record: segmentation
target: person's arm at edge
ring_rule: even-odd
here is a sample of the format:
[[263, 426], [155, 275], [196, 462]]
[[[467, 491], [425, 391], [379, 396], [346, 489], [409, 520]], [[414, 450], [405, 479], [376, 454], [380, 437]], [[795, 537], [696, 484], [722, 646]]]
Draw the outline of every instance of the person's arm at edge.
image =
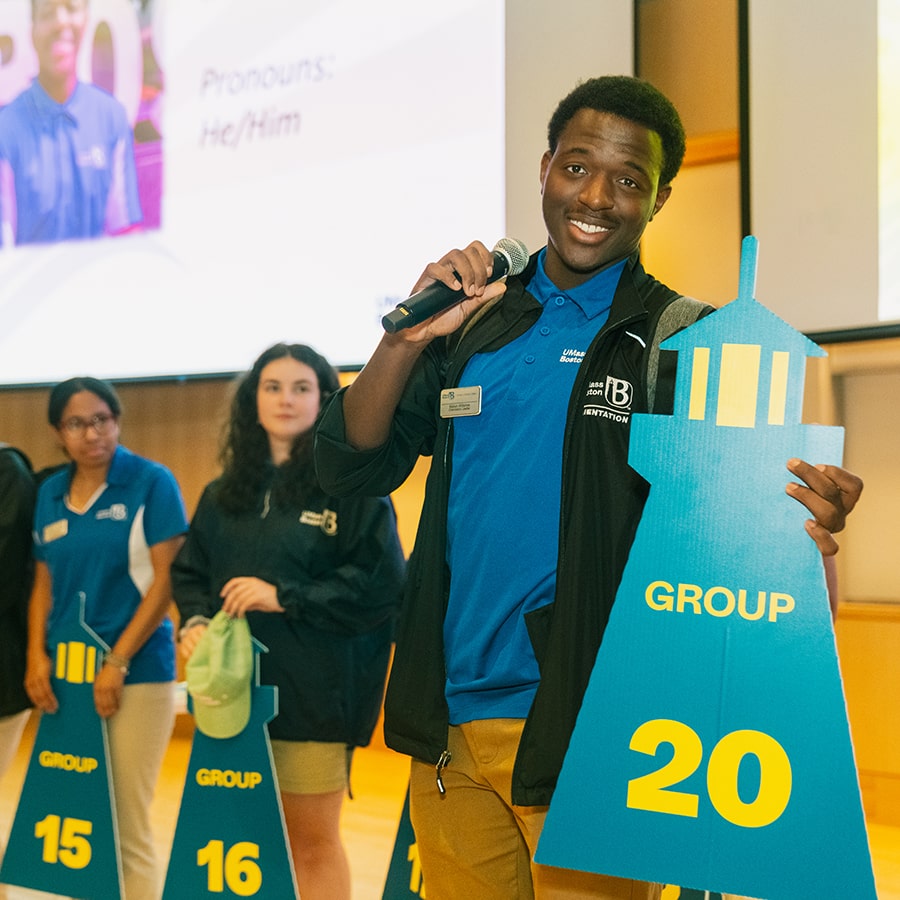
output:
[[30, 567], [28, 563], [31, 545], [31, 525], [35, 501], [35, 487], [32, 475], [25, 463], [15, 450], [11, 448], [0, 453], [0, 553], [0, 613], [5, 614], [19, 608], [30, 587]]
[[51, 577], [46, 563], [39, 561], [35, 564], [34, 579], [28, 607], [28, 637], [25, 688], [31, 702], [39, 709], [48, 713], [55, 713], [58, 709], [58, 702], [52, 689], [50, 679], [52, 668], [52, 662], [47, 651], [47, 625], [52, 604]]

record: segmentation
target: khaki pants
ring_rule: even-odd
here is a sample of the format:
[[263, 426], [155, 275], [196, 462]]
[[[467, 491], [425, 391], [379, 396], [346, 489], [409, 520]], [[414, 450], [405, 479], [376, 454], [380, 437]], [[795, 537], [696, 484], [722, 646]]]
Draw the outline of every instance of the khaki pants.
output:
[[3, 776], [15, 757], [26, 725], [31, 715], [31, 709], [26, 709], [24, 711], [0, 718], [0, 779]]
[[604, 900], [659, 900], [662, 887], [658, 885], [535, 864], [532, 860], [548, 807], [514, 807], [510, 801], [512, 770], [524, 720], [491, 719], [451, 727], [449, 735], [450, 764], [443, 770], [444, 796], [437, 790], [434, 766], [413, 759], [410, 782], [410, 810], [427, 897], [432, 900], [575, 900], [579, 898], [600, 898]]
[[125, 687], [120, 708], [108, 721], [109, 750], [125, 886], [125, 900], [159, 900], [162, 884], [150, 814], [150, 809], [162, 763], [174, 725], [174, 685], [169, 682], [129, 685]]

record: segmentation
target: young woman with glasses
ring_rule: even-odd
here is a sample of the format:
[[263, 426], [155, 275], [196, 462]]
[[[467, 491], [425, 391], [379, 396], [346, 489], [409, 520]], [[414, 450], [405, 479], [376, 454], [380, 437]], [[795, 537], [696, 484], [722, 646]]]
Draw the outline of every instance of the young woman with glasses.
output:
[[35, 707], [50, 715], [60, 707], [51, 682], [55, 647], [84, 611], [84, 621], [110, 647], [92, 685], [96, 710], [108, 723], [109, 750], [127, 900], [157, 900], [161, 884], [148, 810], [174, 721], [175, 654], [172, 622], [168, 616], [171, 597], [169, 569], [188, 529], [183, 501], [175, 479], [164, 466], [138, 456], [119, 444], [121, 404], [111, 385], [89, 376], [65, 380], [50, 391], [48, 420], [70, 464], [49, 477], [39, 488], [35, 514], [35, 576], [29, 607], [26, 690]]

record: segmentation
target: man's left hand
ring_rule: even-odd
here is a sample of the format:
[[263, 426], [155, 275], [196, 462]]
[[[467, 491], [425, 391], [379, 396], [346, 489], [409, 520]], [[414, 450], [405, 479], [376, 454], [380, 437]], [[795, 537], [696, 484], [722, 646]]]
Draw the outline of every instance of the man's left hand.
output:
[[806, 529], [815, 542], [823, 556], [831, 556], [837, 553], [839, 546], [833, 535], [845, 527], [847, 517], [856, 505], [863, 488], [862, 479], [847, 470], [833, 465], [812, 465], [796, 458], [788, 461], [787, 469], [804, 483], [791, 482], [787, 485], [786, 492], [805, 506], [813, 516], [806, 524]]

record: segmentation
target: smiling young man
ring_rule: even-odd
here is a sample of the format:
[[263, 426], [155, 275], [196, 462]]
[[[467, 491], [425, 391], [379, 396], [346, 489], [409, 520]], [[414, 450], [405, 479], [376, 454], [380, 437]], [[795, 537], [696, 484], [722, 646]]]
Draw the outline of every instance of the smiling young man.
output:
[[88, 0], [32, 0], [32, 39], [38, 60], [38, 73], [31, 85], [0, 111], [0, 246], [90, 238], [127, 231], [142, 222], [131, 128], [124, 108], [114, 97], [99, 88], [77, 80], [76, 62], [88, 22]]
[[[320, 480], [336, 493], [388, 493], [402, 483], [421, 454], [433, 456], [386, 701], [385, 735], [388, 745], [413, 757], [410, 783], [411, 815], [428, 896], [488, 900], [591, 897], [656, 900], [662, 886], [536, 865], [533, 854], [649, 487], [627, 464], [629, 425], [633, 412], [670, 411], [675, 378], [670, 354], [657, 355], [653, 338], [712, 309], [681, 297], [643, 271], [637, 253], [645, 226], [667, 201], [684, 153], [684, 132], [673, 105], [650, 84], [631, 77], [610, 76], [584, 82], [562, 101], [548, 124], [549, 145], [540, 165], [542, 207], [549, 240], [520, 276], [487, 286], [492, 254], [478, 241], [427, 266], [414, 291], [436, 281], [465, 291], [467, 300], [415, 327], [386, 336], [352, 386], [334, 397], [318, 426], [317, 457]], [[816, 517], [809, 530], [824, 554], [836, 551], [833, 537], [862, 488], [855, 477], [836, 468], [821, 472], [802, 462], [793, 473], [806, 482], [797, 495]], [[477, 389], [481, 403], [472, 416], [451, 415], [440, 394], [451, 386]]]

